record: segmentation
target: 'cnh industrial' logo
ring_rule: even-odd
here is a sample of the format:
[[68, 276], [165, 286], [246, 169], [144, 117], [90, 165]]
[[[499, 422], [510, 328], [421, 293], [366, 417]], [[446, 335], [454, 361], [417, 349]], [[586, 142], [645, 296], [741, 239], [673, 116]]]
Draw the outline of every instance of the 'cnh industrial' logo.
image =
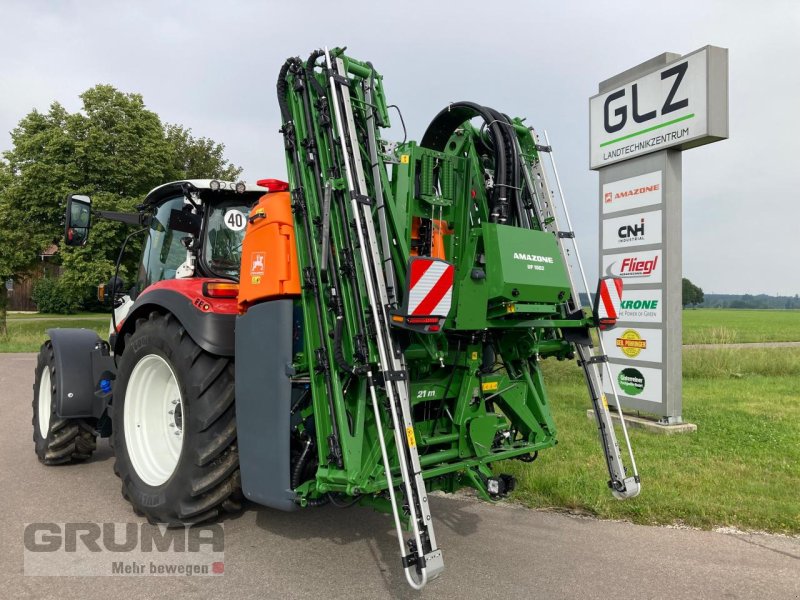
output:
[[[665, 70], [660, 73], [661, 80], [666, 80], [673, 77], [672, 85], [660, 109], [654, 108], [646, 112], [641, 112], [638, 94], [638, 84], [634, 83], [631, 87], [631, 96], [628, 100], [625, 87], [609, 95], [604, 101], [604, 128], [607, 133], [614, 133], [623, 129], [627, 123], [630, 109], [630, 116], [635, 123], [644, 123], [658, 117], [659, 113], [663, 116], [687, 107], [689, 102], [687, 97], [676, 101], [676, 97], [688, 67], [688, 60]], [[612, 122], [612, 103], [622, 100], [622, 105], [617, 104], [613, 110], [614, 122]]]
[[645, 233], [645, 218], [642, 217], [639, 224], [633, 225], [623, 225], [617, 231], [620, 243], [626, 243], [634, 241], [643, 241]]

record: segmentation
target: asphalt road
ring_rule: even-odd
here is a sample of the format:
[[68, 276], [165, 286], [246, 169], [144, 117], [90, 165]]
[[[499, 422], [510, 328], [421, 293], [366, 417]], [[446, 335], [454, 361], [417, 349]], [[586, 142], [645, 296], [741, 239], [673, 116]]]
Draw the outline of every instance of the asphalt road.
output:
[[113, 454], [104, 440], [90, 463], [63, 467], [44, 467], [37, 462], [31, 440], [31, 394], [34, 354], [0, 354], [0, 598], [58, 599], [233, 598], [311, 597], [332, 598], [416, 597], [441, 598], [660, 598], [800, 598], [800, 539], [763, 535], [735, 535], [691, 530], [637, 526], [501, 505], [492, 506], [466, 498], [432, 497], [432, 513], [447, 569], [419, 595], [405, 586], [389, 517], [361, 508], [337, 509], [332, 506], [289, 514], [251, 505], [239, 516], [225, 521], [225, 575], [214, 577], [32, 577], [23, 575], [23, 532], [25, 522], [140, 522], [120, 494], [120, 485], [112, 470]]

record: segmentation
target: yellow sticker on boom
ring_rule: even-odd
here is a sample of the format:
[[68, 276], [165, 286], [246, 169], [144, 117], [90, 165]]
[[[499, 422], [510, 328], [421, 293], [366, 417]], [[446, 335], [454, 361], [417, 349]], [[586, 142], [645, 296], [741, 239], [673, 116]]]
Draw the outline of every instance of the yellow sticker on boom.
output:
[[608, 409], [608, 404], [607, 399], [605, 394], [604, 393], [601, 397], [602, 399], [602, 403], [604, 407], [604, 408]]
[[410, 159], [410, 156], [406, 154], [400, 156], [400, 160], [401, 164], [408, 164]]
[[409, 447], [412, 448], [416, 447], [416, 443], [415, 438], [413, 427], [409, 426], [406, 429], [407, 438]]
[[251, 279], [251, 284], [254, 285], [260, 284], [261, 278], [260, 276], [253, 276]]
[[482, 385], [482, 391], [486, 392], [487, 391], [494, 391], [498, 389], [499, 383], [498, 381], [493, 381], [489, 382], [484, 382]]

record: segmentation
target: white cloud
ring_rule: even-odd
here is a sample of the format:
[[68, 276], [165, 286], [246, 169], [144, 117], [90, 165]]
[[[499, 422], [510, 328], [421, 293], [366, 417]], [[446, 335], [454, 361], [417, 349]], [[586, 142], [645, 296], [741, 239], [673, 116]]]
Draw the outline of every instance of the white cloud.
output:
[[800, 116], [796, 107], [800, 92], [800, 75], [793, 62], [800, 51], [800, 6], [795, 2], [568, 2], [343, 2], [251, 2], [199, 0], [191, 3], [149, 2], [3, 2], [4, 35], [0, 39], [3, 91], [0, 97], [0, 150], [11, 146], [7, 133], [33, 106], [43, 111], [56, 99], [74, 111], [79, 105], [78, 94], [97, 83], [110, 83], [125, 91], [138, 92], [164, 120], [192, 127], [195, 134], [226, 143], [229, 158], [245, 167], [245, 178], [281, 177], [285, 171], [274, 87], [278, 68], [287, 55], [304, 55], [320, 45], [347, 44], [353, 55], [371, 60], [384, 75], [387, 94], [403, 111], [411, 138], [419, 139], [431, 117], [451, 100], [471, 99], [522, 117], [538, 129], [548, 129], [557, 152], [560, 171], [591, 278], [597, 270], [597, 175], [588, 170], [588, 97], [597, 92], [597, 82], [665, 51], [687, 53], [709, 43], [730, 48], [731, 139], [684, 154], [684, 273], [707, 291], [799, 293], [800, 271], [793, 263], [800, 252], [800, 205], [796, 191], [800, 186]]

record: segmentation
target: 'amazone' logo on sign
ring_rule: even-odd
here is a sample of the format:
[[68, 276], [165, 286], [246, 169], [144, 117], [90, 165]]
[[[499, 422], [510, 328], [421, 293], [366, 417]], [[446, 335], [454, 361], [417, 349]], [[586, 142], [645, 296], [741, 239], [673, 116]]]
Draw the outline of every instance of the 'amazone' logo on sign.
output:
[[514, 259], [535, 262], [553, 264], [554, 260], [552, 257], [522, 253], [514, 252]]
[[[616, 199], [633, 196], [650, 192], [660, 191], [660, 184], [655, 184], [653, 185], [645, 186], [632, 189], [625, 190], [614, 194], [613, 198]], [[606, 198], [606, 202], [611, 202], [611, 197]], [[610, 197], [610, 192], [606, 195]]]

